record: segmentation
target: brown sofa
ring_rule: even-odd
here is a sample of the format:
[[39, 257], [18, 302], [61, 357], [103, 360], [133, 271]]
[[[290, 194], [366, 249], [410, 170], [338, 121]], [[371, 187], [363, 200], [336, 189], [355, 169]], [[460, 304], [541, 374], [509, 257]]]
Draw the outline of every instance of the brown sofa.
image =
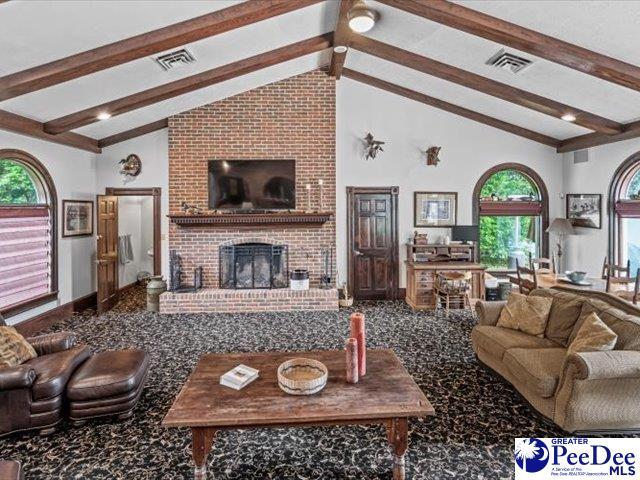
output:
[[0, 368], [0, 436], [19, 431], [37, 429], [43, 434], [51, 433], [55, 425], [63, 419], [63, 401], [68, 380], [79, 365], [89, 358], [90, 352], [87, 346], [76, 346], [76, 337], [73, 333], [62, 332], [27, 338], [39, 356], [16, 367]]
[[[548, 323], [543, 338], [496, 326], [501, 311], [506, 302], [477, 302], [478, 325], [472, 329], [472, 344], [478, 359], [510, 382], [527, 401], [540, 413], [568, 432], [585, 432], [640, 431], [640, 309], [612, 295], [599, 292], [588, 292], [568, 288], [536, 289], [530, 295], [552, 297], [553, 301]], [[593, 311], [619, 336], [613, 351], [566, 354], [566, 347], [573, 339], [582, 319]]]

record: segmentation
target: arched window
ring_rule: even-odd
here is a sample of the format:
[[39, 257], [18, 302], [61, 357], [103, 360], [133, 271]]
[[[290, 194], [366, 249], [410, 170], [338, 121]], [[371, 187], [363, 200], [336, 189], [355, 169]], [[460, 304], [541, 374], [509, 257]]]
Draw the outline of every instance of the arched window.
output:
[[640, 265], [640, 151], [624, 161], [616, 171], [610, 185], [608, 206], [609, 214], [609, 258], [614, 262], [622, 265], [629, 261], [631, 265], [631, 272], [636, 272]]
[[523, 265], [527, 264], [530, 257], [548, 256], [548, 235], [545, 231], [548, 226], [548, 194], [542, 179], [531, 169], [523, 165], [510, 163], [496, 166], [486, 172], [480, 179], [476, 185], [473, 196], [474, 212], [474, 224], [479, 225], [480, 241], [479, 249], [480, 261], [492, 270], [501, 271], [515, 270], [516, 259]]
[[57, 201], [56, 192], [51, 178], [45, 167], [35, 158], [25, 152], [14, 150], [0, 150], [0, 312], [4, 316], [9, 316], [52, 300], [57, 296], [56, 246], [57, 234], [56, 223]]

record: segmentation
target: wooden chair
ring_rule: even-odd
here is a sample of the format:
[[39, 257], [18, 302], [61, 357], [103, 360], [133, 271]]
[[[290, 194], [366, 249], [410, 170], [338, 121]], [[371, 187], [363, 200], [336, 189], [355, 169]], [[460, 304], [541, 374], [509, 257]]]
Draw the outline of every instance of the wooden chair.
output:
[[[519, 291], [522, 294], [528, 294], [532, 291], [538, 288], [536, 272], [533, 268], [521, 267], [518, 260], [516, 258], [516, 267], [518, 283]], [[528, 276], [531, 278], [524, 277], [523, 278], [523, 274]]]
[[448, 314], [451, 307], [462, 309], [471, 308], [471, 305], [469, 293], [471, 289], [470, 281], [471, 279], [471, 272], [438, 272], [436, 279], [434, 289], [437, 299], [437, 305], [441, 306], [441, 300], [444, 300], [445, 308]]
[[[612, 292], [615, 295], [634, 304], [638, 303], [639, 294], [640, 290], [640, 268], [637, 269], [635, 279], [633, 279], [634, 287], [633, 291], [625, 290], [620, 290]], [[608, 282], [607, 291], [609, 291], [609, 284]]]
[[[603, 265], [603, 277], [606, 281], [606, 286], [605, 291], [630, 301], [635, 304], [637, 303], [639, 284], [640, 268], [636, 273], [635, 277], [630, 277], [630, 261], [628, 260], [625, 266], [621, 266], [607, 263], [606, 256]], [[628, 290], [631, 284], [635, 285], [633, 291]]]
[[556, 273], [555, 260], [543, 257], [537, 258], [530, 258], [530, 268], [537, 271], [539, 273]]

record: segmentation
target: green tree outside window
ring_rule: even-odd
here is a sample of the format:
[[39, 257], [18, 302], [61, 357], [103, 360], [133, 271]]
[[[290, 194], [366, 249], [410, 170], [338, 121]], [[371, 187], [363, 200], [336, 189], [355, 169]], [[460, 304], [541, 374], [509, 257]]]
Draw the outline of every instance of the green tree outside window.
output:
[[[538, 218], [529, 216], [481, 216], [479, 224], [480, 234], [480, 259], [490, 269], [506, 269], [513, 268], [509, 261], [510, 257], [536, 255], [538, 238]], [[481, 190], [480, 197], [488, 197], [495, 195], [502, 199], [515, 195], [530, 196], [535, 199], [539, 199], [540, 195], [536, 186], [527, 176], [516, 170], [503, 170], [494, 174], [486, 181]]]
[[38, 203], [38, 193], [31, 177], [25, 167], [18, 163], [7, 159], [0, 159], [0, 204], [34, 204]]

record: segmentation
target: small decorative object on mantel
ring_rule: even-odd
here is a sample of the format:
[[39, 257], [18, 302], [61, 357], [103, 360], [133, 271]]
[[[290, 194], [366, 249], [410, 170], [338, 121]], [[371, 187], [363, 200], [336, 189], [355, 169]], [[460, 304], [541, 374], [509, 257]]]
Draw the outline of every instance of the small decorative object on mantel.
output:
[[427, 245], [428, 243], [428, 234], [421, 234], [416, 230], [414, 233], [413, 241], [414, 245]]
[[438, 155], [442, 147], [440, 147], [432, 146], [426, 150], [427, 161], [427, 165], [430, 166], [437, 166], [440, 161]]
[[307, 207], [306, 211], [309, 212], [311, 212], [311, 184], [309, 183], [308, 182], [305, 186], [305, 187], [307, 194]]
[[202, 208], [200, 207], [196, 204], [188, 204], [187, 202], [183, 201], [181, 204], [181, 209], [186, 213], [192, 215], [198, 215], [202, 214]]
[[311, 395], [317, 393], [323, 389], [327, 383], [328, 373], [327, 367], [321, 362], [313, 359], [305, 358], [295, 358], [284, 362], [279, 366], [277, 371], [278, 385], [283, 391], [291, 395]]
[[358, 370], [359, 376], [366, 376], [366, 348], [365, 325], [365, 317], [363, 313], [359, 312], [355, 312], [350, 315], [350, 337], [357, 339], [358, 357]]
[[348, 338], [346, 342], [345, 351], [346, 349], [346, 379], [347, 383], [358, 383], [359, 379], [358, 370], [358, 354], [357, 339], [353, 338]]
[[375, 159], [378, 153], [384, 151], [382, 145], [386, 143], [382, 141], [374, 140], [373, 134], [369, 133], [364, 137], [365, 147], [365, 159], [367, 160], [371, 159]]
[[142, 167], [140, 158], [135, 154], [130, 154], [124, 159], [120, 160], [119, 164], [121, 165], [120, 174], [126, 177], [137, 177], [141, 172], [141, 167]]
[[324, 185], [323, 179], [319, 179], [318, 181], [319, 193], [319, 212], [323, 211], [323, 183]]

